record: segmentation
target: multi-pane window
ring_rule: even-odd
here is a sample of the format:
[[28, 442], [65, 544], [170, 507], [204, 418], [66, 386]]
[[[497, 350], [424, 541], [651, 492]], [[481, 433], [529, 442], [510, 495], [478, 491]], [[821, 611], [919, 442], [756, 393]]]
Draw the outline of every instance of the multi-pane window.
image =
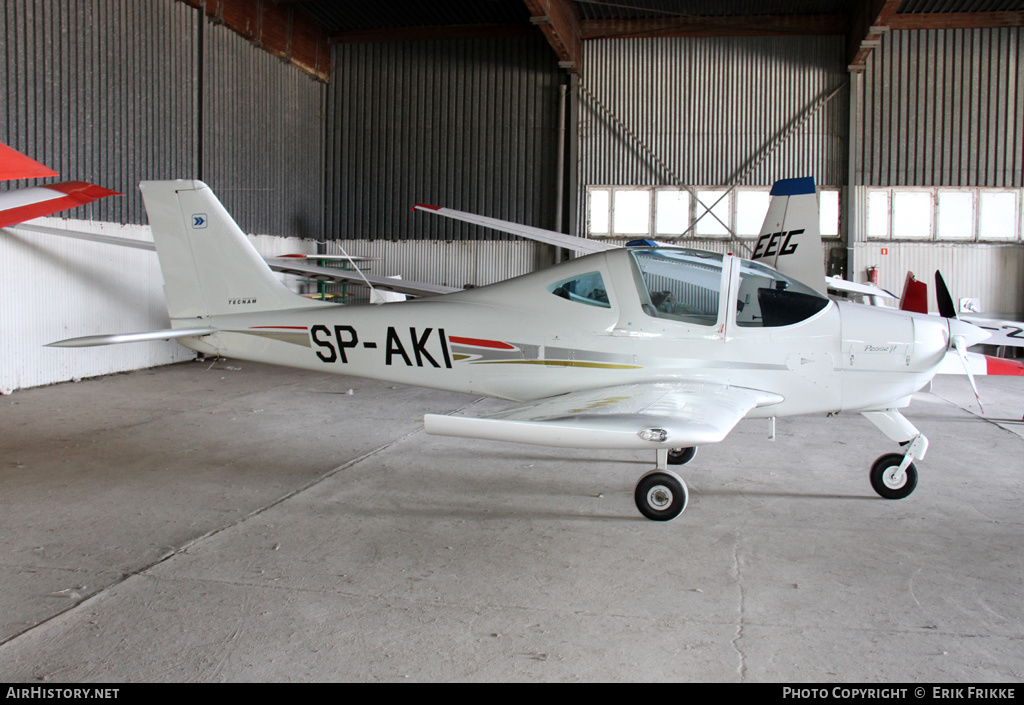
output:
[[[588, 186], [588, 214], [587, 233], [593, 237], [647, 237], [667, 239], [681, 236], [711, 238], [728, 238], [731, 232], [742, 238], [756, 238], [759, 234], [769, 203], [769, 187], [742, 187], [731, 190], [725, 187], [697, 186], [691, 190], [668, 187]], [[822, 237], [839, 237], [839, 189], [824, 188], [819, 191], [819, 206]]]
[[1020, 242], [1022, 236], [1021, 213], [1022, 190], [1017, 189], [964, 188], [907, 188], [869, 189], [867, 193], [867, 211], [866, 234], [871, 239], [911, 240]]

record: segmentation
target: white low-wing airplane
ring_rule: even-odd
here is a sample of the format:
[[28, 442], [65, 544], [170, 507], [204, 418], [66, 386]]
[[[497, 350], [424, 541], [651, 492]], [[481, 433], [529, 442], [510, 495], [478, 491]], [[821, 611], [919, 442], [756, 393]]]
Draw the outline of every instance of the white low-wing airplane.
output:
[[670, 520], [686, 508], [686, 484], [667, 466], [688, 461], [697, 445], [721, 441], [741, 419], [846, 411], [861, 412], [903, 450], [881, 456], [871, 468], [871, 484], [881, 496], [896, 499], [910, 495], [918, 480], [913, 460], [923, 458], [929, 442], [899, 411], [932, 378], [951, 346], [976, 344], [988, 334], [961, 321], [831, 301], [813, 288], [758, 262], [673, 246], [610, 249], [489, 286], [381, 306], [335, 306], [291, 293], [274, 275], [208, 187], [200, 181], [159, 181], [140, 184], [162, 270], [172, 329], [124, 336], [91, 336], [52, 344], [67, 347], [170, 338], [203, 353], [501, 398], [521, 403], [487, 418], [426, 415], [427, 433], [556, 446], [655, 450], [656, 468], [639, 479], [634, 494], [639, 511], [653, 520]]

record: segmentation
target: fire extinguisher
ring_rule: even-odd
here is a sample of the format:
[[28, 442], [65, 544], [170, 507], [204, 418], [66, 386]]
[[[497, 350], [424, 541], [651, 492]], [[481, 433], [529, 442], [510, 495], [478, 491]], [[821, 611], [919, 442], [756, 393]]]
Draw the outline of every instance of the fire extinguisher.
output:
[[869, 282], [873, 285], [878, 285], [878, 266], [872, 266], [867, 268], [867, 277]]

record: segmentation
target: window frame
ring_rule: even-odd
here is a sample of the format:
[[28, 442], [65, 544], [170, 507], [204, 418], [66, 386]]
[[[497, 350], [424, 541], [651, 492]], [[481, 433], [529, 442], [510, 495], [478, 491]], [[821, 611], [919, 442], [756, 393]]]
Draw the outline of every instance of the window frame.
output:
[[[962, 187], [936, 186], [932, 187], [866, 187], [864, 201], [865, 215], [863, 235], [866, 240], [874, 242], [925, 242], [948, 243], [1018, 244], [1024, 241], [1024, 189], [993, 187]], [[910, 192], [929, 193], [931, 197], [931, 221], [927, 235], [919, 237], [897, 237], [894, 233], [896, 195]], [[1009, 238], [985, 237], [981, 229], [983, 197], [991, 194], [1011, 194], [1014, 198], [1014, 211], [1012, 218], [1013, 235]], [[940, 195], [958, 193], [971, 195], [971, 234], [967, 237], [941, 236]], [[872, 219], [871, 202], [873, 194], [885, 194], [887, 208], [884, 218], [886, 229], [884, 235], [872, 234], [870, 227]]]
[[[631, 239], [652, 238], [674, 243], [694, 239], [727, 241], [733, 236], [728, 232], [723, 234], [697, 233], [694, 223], [705, 210], [705, 205], [700, 204], [695, 194], [703, 191], [726, 191], [724, 210], [727, 229], [736, 232], [738, 228], [740, 193], [755, 193], [770, 194], [771, 186], [740, 186], [733, 188], [721, 185], [693, 185], [688, 188], [675, 186], [595, 185], [587, 185], [586, 190], [585, 213], [585, 227], [586, 237], [598, 239]], [[615, 209], [616, 193], [645, 191], [650, 193], [647, 232], [615, 232]], [[687, 217], [682, 231], [690, 230], [687, 235], [658, 232], [659, 204], [659, 194], [666, 192], [681, 192], [687, 194]], [[835, 186], [818, 187], [819, 199], [823, 193], [836, 193], [837, 211], [836, 233], [825, 233], [822, 227], [822, 239], [826, 242], [836, 242], [842, 237], [843, 189]], [[602, 210], [602, 221], [607, 223], [607, 230], [597, 231], [593, 229], [595, 211], [594, 192], [607, 193], [607, 211]], [[745, 241], [756, 241], [760, 233], [737, 233], [735, 237]], [[715, 217], [709, 214], [703, 216], [701, 223], [705, 219]], [[712, 199], [706, 206], [714, 205]]]

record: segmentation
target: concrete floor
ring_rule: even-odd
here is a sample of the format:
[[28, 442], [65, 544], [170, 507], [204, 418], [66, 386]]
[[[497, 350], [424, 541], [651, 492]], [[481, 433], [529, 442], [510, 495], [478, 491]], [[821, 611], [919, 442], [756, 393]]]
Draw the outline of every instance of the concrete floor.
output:
[[893, 445], [858, 415], [779, 420], [777, 441], [767, 441], [767, 421], [744, 421], [723, 444], [702, 448], [685, 472], [692, 500], [685, 514], [668, 524], [643, 520], [632, 503], [633, 484], [652, 464], [654, 454], [563, 450], [425, 436], [420, 419], [425, 411], [480, 414], [502, 407], [497, 401], [237, 362], [185, 364], [16, 393], [0, 400], [0, 679], [7, 682], [262, 681], [459, 681], [991, 682], [1024, 680], [1024, 425], [1024, 378], [979, 379], [988, 419], [981, 419], [964, 378], [939, 378], [934, 393], [919, 395], [907, 414], [932, 440], [916, 493], [904, 501], [883, 501], [870, 490], [867, 467]]

